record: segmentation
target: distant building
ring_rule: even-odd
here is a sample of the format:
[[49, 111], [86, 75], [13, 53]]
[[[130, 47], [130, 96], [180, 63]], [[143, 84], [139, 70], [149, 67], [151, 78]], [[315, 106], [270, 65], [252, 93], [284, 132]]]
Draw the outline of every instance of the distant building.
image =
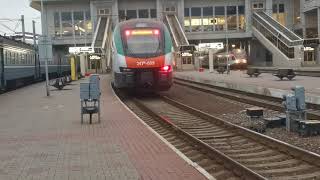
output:
[[[254, 65], [267, 66], [312, 66], [320, 64], [320, 50], [319, 46], [320, 28], [320, 0], [314, 0], [209, 0], [211, 1], [203, 0], [44, 0], [43, 33], [51, 39], [53, 55], [52, 60], [56, 61], [58, 57], [68, 55], [67, 48], [71, 46], [91, 46], [100, 15], [101, 16], [111, 16], [113, 25], [122, 20], [137, 18], [150, 18], [163, 20], [166, 12], [173, 11], [175, 12], [183, 28], [190, 43], [194, 44], [210, 42], [225, 42], [228, 37], [230, 49], [235, 48], [243, 48], [250, 54], [249, 63]], [[254, 12], [263, 11], [274, 18], [277, 22], [286, 27], [288, 29], [283, 29], [276, 24], [259, 14], [254, 15]], [[33, 8], [40, 10], [40, 0], [30, 0]], [[298, 38], [290, 32], [294, 32], [299, 36]], [[265, 27], [270, 25], [275, 30]], [[299, 37], [306, 39], [301, 41]]]

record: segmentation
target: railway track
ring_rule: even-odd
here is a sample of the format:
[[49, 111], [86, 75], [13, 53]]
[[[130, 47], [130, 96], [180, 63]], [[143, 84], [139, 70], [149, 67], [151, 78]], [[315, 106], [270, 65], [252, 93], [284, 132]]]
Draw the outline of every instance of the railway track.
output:
[[[183, 86], [198, 90], [204, 92], [227, 98], [233, 100], [244, 103], [262, 107], [273, 110], [277, 111], [284, 112], [285, 110], [282, 104], [282, 99], [273, 97], [260, 95], [226, 88], [222, 87], [219, 87], [207, 84], [200, 83], [186, 80], [178, 78], [174, 78], [174, 83]], [[320, 105], [307, 103], [307, 118], [312, 119], [320, 119]]]
[[124, 103], [143, 120], [156, 131], [183, 153], [217, 179], [320, 179], [320, 156], [285, 143], [230, 123], [175, 101], [166, 97], [149, 97], [136, 98], [120, 96]]

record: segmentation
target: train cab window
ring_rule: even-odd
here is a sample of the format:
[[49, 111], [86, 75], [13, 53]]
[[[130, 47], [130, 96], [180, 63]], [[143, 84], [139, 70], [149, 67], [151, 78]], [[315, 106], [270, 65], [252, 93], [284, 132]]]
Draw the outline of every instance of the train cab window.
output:
[[125, 36], [125, 40], [124, 45], [126, 53], [128, 56], [137, 57], [143, 57], [147, 56], [154, 57], [159, 55], [164, 52], [163, 51], [163, 44], [161, 40], [161, 35], [160, 30], [156, 29], [137, 29], [133, 30], [127, 30], [124, 32]]

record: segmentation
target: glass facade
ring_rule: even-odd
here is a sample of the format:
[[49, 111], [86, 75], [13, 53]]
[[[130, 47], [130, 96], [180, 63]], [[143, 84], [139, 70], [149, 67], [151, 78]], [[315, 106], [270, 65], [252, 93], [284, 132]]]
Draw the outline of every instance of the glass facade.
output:
[[157, 18], [157, 10], [155, 9], [142, 9], [132, 10], [128, 9], [126, 10], [119, 10], [118, 13], [120, 23], [122, 21], [123, 21], [131, 19], [142, 18]]
[[61, 15], [62, 31], [62, 36], [73, 36], [73, 28], [72, 17], [72, 13], [70, 12], [62, 12]]
[[225, 7], [223, 6], [219, 6], [215, 7], [215, 31], [225, 31]]
[[192, 9], [191, 7], [191, 28], [192, 32], [198, 32], [202, 31], [202, 24], [201, 20], [202, 22], [201, 12], [201, 8], [197, 7], [193, 7]]
[[54, 15], [54, 28], [55, 36], [60, 36], [61, 34], [61, 30], [60, 23], [61, 19], [60, 18], [60, 14], [59, 12], [55, 12]]
[[237, 30], [237, 6], [227, 6], [227, 27], [229, 31], [233, 31]]
[[126, 14], [127, 20], [132, 19], [136, 19], [137, 17], [137, 11], [135, 10], [127, 10], [126, 13], [127, 11], [127, 16]]
[[286, 25], [286, 17], [285, 8], [284, 4], [273, 4], [273, 12], [272, 17], [276, 20], [281, 24], [284, 26]]
[[150, 17], [153, 18], [157, 18], [157, 13], [156, 9], [150, 9]]
[[203, 11], [203, 16], [202, 20], [203, 28], [204, 31], [213, 31], [214, 26], [213, 11], [213, 7], [204, 7], [202, 11]]
[[184, 11], [184, 26], [185, 32], [190, 32], [190, 23], [191, 25], [190, 20], [190, 8], [185, 8]]
[[241, 5], [237, 6], [216, 6], [200, 7], [184, 8], [184, 26], [185, 32], [200, 32], [205, 31], [203, 32], [218, 31], [245, 31], [246, 22], [245, 21], [245, 5]]
[[245, 18], [245, 6], [238, 6], [238, 30], [241, 31], [245, 31], [245, 25], [246, 27]]
[[86, 31], [85, 30], [84, 12], [80, 11], [81, 12], [75, 12], [73, 13], [74, 19], [74, 26], [75, 34], [76, 36], [80, 36], [84, 35]]
[[149, 18], [149, 10], [147, 9], [140, 9], [138, 10], [139, 18]]
[[93, 27], [91, 17], [90, 11], [86, 11], [85, 14], [85, 26], [86, 34], [88, 35], [92, 35], [93, 31]]
[[54, 12], [54, 35], [57, 37], [61, 37], [61, 36], [65, 37], [69, 37], [74, 35], [77, 36], [81, 36], [92, 35], [93, 28], [91, 18], [90, 11], [75, 11], [73, 12]]

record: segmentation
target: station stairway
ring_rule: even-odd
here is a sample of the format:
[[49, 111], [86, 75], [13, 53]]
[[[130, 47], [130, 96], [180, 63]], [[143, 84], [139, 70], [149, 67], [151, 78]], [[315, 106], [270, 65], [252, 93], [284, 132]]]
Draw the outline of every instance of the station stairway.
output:
[[178, 50], [180, 46], [187, 45], [189, 45], [189, 43], [184, 31], [176, 15], [174, 14], [166, 14], [165, 18], [165, 22], [169, 28], [170, 33], [173, 39], [174, 46], [176, 50]]
[[259, 42], [265, 46], [273, 55], [273, 65], [276, 66], [287, 66], [285, 67], [291, 66], [293, 67], [300, 66], [303, 61], [304, 56], [303, 49], [303, 42], [304, 40], [297, 35], [295, 33], [288, 29], [263, 11], [258, 11], [253, 13], [252, 20], [252, 28], [253, 36], [257, 38]]
[[[94, 35], [92, 46], [95, 50], [95, 53], [100, 53], [105, 59], [106, 57], [106, 61], [102, 61], [102, 67], [107, 67], [107, 68], [111, 67], [111, 56], [112, 50], [111, 52], [112, 34], [112, 22], [111, 17], [107, 16], [101, 16], [98, 21], [96, 29]], [[102, 71], [105, 71], [105, 68], [102, 68]]]

